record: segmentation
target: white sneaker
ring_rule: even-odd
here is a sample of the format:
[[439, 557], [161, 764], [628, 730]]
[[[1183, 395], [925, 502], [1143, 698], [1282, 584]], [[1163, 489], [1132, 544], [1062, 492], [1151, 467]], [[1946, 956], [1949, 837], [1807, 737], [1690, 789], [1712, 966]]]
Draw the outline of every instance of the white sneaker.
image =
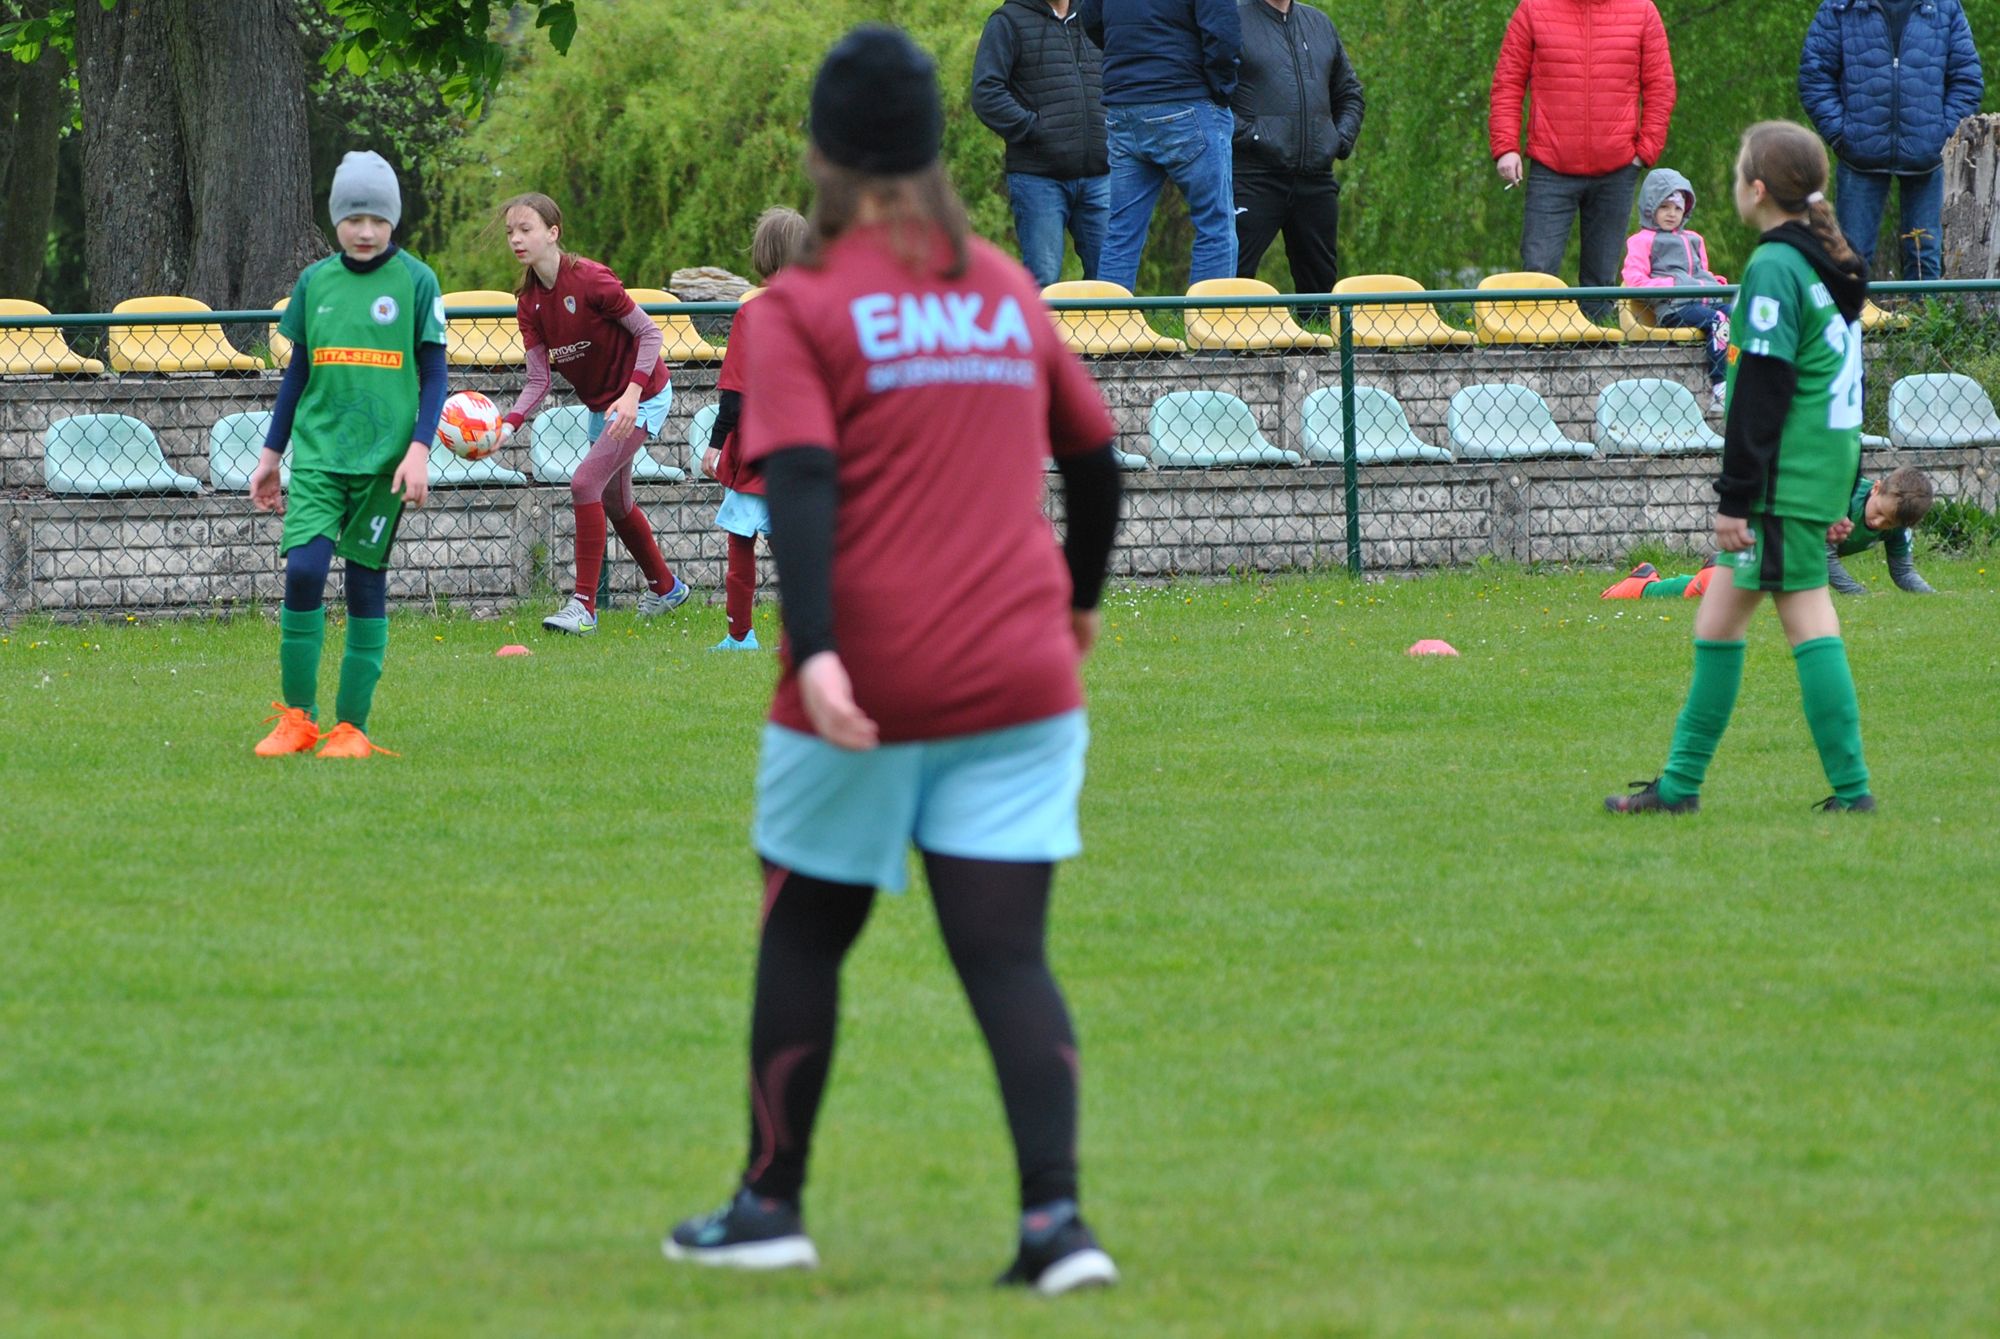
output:
[[542, 625], [547, 630], [580, 636], [594, 633], [597, 626], [597, 618], [579, 597], [572, 596], [568, 603], [559, 611], [543, 620]]
[[673, 588], [663, 594], [655, 594], [649, 590], [640, 597], [637, 609], [637, 617], [643, 621], [675, 609], [689, 598], [692, 589], [677, 576]]

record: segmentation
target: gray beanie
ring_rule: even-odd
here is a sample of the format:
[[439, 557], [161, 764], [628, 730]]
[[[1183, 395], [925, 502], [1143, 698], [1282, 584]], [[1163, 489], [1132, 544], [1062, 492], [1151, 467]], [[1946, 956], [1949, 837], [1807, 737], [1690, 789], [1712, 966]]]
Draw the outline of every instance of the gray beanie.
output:
[[377, 153], [371, 151], [347, 152], [334, 173], [329, 200], [329, 211], [332, 222], [336, 224], [353, 215], [369, 215], [386, 219], [393, 229], [400, 221], [400, 192], [394, 169]]

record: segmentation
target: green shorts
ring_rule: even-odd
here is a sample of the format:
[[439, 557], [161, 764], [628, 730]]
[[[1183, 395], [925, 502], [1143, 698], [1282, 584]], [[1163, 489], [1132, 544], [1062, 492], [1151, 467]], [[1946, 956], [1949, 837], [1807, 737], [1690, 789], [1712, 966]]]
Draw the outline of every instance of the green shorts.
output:
[[1828, 523], [1805, 521], [1766, 513], [1749, 519], [1754, 542], [1749, 550], [1718, 555], [1718, 564], [1735, 568], [1732, 582], [1736, 589], [1781, 592], [1803, 591], [1823, 587], [1829, 583], [1826, 556]]
[[294, 469], [288, 485], [280, 552], [285, 552], [324, 536], [337, 540], [336, 551], [348, 559], [376, 569], [386, 567], [403, 506], [401, 498], [390, 491], [392, 474], [356, 474]]

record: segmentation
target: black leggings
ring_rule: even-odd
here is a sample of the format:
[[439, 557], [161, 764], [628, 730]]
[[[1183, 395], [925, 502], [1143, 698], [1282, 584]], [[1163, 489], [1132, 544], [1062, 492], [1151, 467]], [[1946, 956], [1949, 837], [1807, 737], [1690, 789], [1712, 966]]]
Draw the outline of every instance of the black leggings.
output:
[[[321, 536], [287, 551], [284, 607], [297, 612], [308, 612], [322, 607], [325, 587], [334, 553], [334, 539]], [[386, 618], [386, 572], [348, 561], [345, 572], [346, 607], [350, 616], [364, 618]]]
[[[1023, 1208], [1076, 1196], [1077, 1051], [1067, 1011], [1042, 949], [1053, 866], [983, 861], [925, 853], [924, 863], [944, 941], [992, 1055], [1016, 1152]], [[830, 1067], [837, 1028], [840, 965], [866, 922], [874, 897], [873, 888], [818, 880], [766, 864], [765, 906], [752, 1021], [750, 1146], [744, 1184], [757, 1194], [796, 1202], [804, 1182], [812, 1132]]]

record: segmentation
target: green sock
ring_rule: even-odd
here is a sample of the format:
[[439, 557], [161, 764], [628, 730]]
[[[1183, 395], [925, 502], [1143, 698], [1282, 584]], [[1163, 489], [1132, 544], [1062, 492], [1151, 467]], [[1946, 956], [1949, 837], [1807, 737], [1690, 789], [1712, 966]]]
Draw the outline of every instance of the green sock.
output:
[[1665, 578], [1649, 583], [1642, 590], [1642, 598], [1658, 598], [1681, 597], [1694, 578], [1691, 574], [1677, 577]]
[[345, 642], [336, 702], [336, 722], [346, 722], [365, 732], [374, 692], [384, 666], [388, 636], [388, 619], [351, 617], [347, 620]]
[[1841, 800], [1854, 799], [1869, 793], [1869, 778], [1863, 755], [1858, 702], [1842, 638], [1834, 636], [1808, 640], [1793, 648], [1806, 718], [1828, 779]]
[[1668, 803], [1676, 803], [1698, 794], [1708, 766], [1733, 711], [1742, 678], [1745, 655], [1744, 641], [1713, 641], [1696, 638], [1694, 642], [1694, 673], [1686, 702], [1676, 722], [1669, 757], [1659, 783], [1659, 796]]
[[281, 691], [286, 706], [304, 708], [310, 716], [317, 716], [317, 692], [322, 648], [325, 630], [325, 611], [323, 606], [309, 611], [280, 608], [280, 640]]

